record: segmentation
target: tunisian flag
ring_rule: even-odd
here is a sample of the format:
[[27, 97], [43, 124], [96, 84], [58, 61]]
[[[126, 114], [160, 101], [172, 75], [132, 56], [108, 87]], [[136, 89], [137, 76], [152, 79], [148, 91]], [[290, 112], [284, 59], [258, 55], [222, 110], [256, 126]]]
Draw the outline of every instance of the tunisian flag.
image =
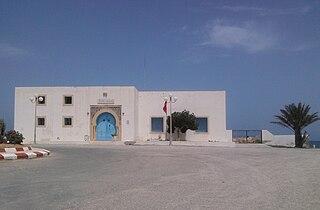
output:
[[167, 101], [164, 102], [163, 110], [167, 115]]

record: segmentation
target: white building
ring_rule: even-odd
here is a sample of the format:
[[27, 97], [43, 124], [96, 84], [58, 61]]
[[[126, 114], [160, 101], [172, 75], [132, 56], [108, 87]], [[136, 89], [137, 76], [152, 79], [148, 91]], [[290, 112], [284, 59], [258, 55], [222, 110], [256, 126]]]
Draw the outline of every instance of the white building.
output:
[[[187, 141], [205, 141], [232, 142], [232, 132], [226, 129], [226, 91], [139, 91], [134, 87], [107, 87], [17, 87], [15, 90], [15, 105], [14, 128], [25, 136], [24, 142], [28, 143], [32, 143], [34, 139], [34, 131], [36, 131], [36, 139], [38, 143], [61, 142], [72, 142], [107, 140], [115, 140], [119, 141], [132, 140], [165, 139], [166, 122], [165, 121], [165, 114], [163, 110], [164, 98], [171, 94], [179, 99], [173, 104], [172, 112], [179, 111], [188, 110], [196, 115], [199, 126], [198, 131], [192, 131], [188, 130], [185, 137]], [[38, 99], [36, 103], [32, 103], [30, 99], [36, 95]]]

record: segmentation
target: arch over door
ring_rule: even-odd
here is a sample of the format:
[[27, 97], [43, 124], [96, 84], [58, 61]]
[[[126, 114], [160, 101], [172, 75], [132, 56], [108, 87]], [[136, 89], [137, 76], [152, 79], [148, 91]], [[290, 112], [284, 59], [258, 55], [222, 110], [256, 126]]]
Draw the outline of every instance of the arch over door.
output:
[[117, 135], [116, 134], [116, 120], [114, 116], [110, 113], [108, 112], [104, 112], [98, 116], [96, 123], [97, 124], [96, 129], [96, 140], [113, 140], [113, 136]]

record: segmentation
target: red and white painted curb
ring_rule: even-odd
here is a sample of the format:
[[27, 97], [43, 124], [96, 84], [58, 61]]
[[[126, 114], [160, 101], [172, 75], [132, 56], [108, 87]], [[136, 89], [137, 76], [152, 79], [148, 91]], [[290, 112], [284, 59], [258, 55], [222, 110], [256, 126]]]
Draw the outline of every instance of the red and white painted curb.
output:
[[0, 148], [0, 153], [5, 153], [3, 152], [9, 153], [13, 153], [23, 151], [28, 151], [32, 150], [32, 147], [30, 146], [26, 147], [16, 148]]
[[30, 159], [42, 157], [50, 155], [50, 151], [42, 149], [38, 149], [35, 151], [30, 147], [25, 147], [21, 148], [8, 148], [0, 149], [0, 160], [7, 160], [26, 159]]

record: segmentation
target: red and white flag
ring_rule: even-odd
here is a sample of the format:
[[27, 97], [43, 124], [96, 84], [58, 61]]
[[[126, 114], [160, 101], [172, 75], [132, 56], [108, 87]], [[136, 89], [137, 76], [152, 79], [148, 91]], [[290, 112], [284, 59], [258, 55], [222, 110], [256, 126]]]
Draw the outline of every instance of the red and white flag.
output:
[[167, 115], [167, 101], [164, 102], [163, 110]]

